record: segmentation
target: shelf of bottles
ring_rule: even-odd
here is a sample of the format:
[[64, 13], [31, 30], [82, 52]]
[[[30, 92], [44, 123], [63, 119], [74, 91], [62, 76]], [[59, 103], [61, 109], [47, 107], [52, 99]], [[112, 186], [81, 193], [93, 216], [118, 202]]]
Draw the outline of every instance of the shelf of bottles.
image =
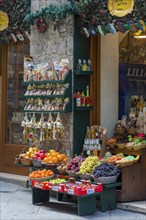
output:
[[[103, 128], [100, 127], [102, 126], [94, 125], [90, 127], [88, 126], [87, 125], [86, 135], [84, 141], [83, 148], [83, 152], [86, 152], [87, 155], [93, 154], [91, 153], [94, 151], [100, 152], [102, 147], [103, 138], [104, 136], [104, 132]], [[98, 154], [99, 156], [99, 153]]]

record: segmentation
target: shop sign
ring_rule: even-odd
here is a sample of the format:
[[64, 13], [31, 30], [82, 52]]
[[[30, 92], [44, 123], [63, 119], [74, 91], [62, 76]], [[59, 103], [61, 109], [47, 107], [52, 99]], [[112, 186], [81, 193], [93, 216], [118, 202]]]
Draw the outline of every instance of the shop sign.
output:
[[111, 15], [119, 17], [123, 17], [127, 15], [127, 14], [132, 12], [133, 10], [134, 4], [134, 0], [109, 0], [108, 4], [108, 8], [110, 12]]
[[0, 11], [0, 31], [1, 31], [5, 30], [8, 26], [9, 21], [7, 13]]

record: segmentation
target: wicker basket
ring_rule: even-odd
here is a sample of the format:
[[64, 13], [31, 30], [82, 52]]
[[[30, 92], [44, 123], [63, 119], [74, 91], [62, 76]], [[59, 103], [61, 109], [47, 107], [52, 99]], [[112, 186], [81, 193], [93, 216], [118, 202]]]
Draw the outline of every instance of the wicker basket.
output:
[[93, 175], [89, 173], [90, 174], [79, 174], [80, 179], [91, 180], [93, 177]]
[[27, 166], [31, 166], [32, 164], [32, 160], [28, 158], [21, 158], [20, 160], [23, 165]]
[[45, 165], [42, 164], [42, 160], [34, 160], [33, 158], [32, 162], [33, 166], [37, 167], [41, 167]]
[[67, 172], [68, 176], [76, 178], [78, 178], [78, 173], [74, 172]]
[[116, 165], [120, 168], [130, 166], [134, 164], [134, 161], [128, 161], [126, 162], [116, 162]]
[[126, 129], [128, 134], [133, 135], [136, 133], [136, 129], [134, 128], [128, 128]]
[[133, 146], [133, 150], [137, 150], [144, 149], [146, 148], [146, 144], [140, 144], [142, 145]]
[[108, 177], [97, 177], [99, 178], [94, 177], [94, 181], [97, 183], [108, 184], [113, 183], [117, 181], [117, 177], [119, 176], [110, 176]]
[[116, 143], [116, 146], [120, 149], [124, 149], [126, 144], [124, 143]]
[[112, 149], [117, 145], [114, 143], [108, 143], [108, 146]]
[[133, 145], [125, 145], [125, 148], [129, 150], [133, 150]]

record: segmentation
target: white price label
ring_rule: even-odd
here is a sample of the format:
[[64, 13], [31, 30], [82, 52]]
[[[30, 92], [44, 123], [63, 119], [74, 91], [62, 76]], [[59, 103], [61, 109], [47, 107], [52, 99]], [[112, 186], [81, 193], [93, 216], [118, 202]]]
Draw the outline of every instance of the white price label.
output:
[[52, 186], [52, 190], [54, 191], [58, 191], [58, 186]]
[[34, 187], [42, 189], [42, 185], [39, 184], [35, 182], [34, 185]]
[[74, 194], [74, 190], [70, 189], [68, 189], [68, 194]]
[[87, 189], [87, 194], [93, 194], [95, 192], [94, 189], [95, 188], [90, 188], [92, 189]]

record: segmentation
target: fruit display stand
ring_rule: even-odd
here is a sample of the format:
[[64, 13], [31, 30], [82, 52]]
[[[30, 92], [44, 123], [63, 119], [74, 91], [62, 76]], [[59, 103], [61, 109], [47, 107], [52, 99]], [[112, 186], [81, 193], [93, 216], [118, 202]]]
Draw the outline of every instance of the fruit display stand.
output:
[[[78, 215], [90, 215], [95, 213], [96, 211], [97, 206], [98, 206], [102, 212], [106, 212], [108, 208], [112, 209], [116, 209], [116, 187], [120, 186], [121, 184], [120, 182], [110, 183], [111, 184], [92, 183], [90, 188], [87, 189], [83, 187], [84, 188], [80, 187], [81, 181], [76, 181], [77, 187], [72, 186], [75, 185], [72, 183], [67, 183], [69, 182], [54, 185], [50, 183], [44, 182], [33, 181], [31, 182], [32, 190], [32, 203], [35, 204], [48, 202], [50, 199], [50, 191], [53, 191], [57, 193], [57, 199], [58, 201], [62, 201], [65, 195], [69, 198], [73, 196], [76, 197], [77, 201], [77, 210]], [[88, 206], [88, 209], [84, 208]], [[98, 201], [98, 205], [97, 205], [97, 201]]]
[[131, 201], [146, 200], [146, 149], [137, 150], [133, 150], [121, 149], [120, 149], [115, 148], [111, 149], [112, 154], [115, 154], [120, 152], [124, 154], [125, 155], [140, 155], [141, 157], [138, 163], [135, 163], [130, 166], [125, 167], [121, 167], [121, 175], [120, 180], [122, 184], [120, 188], [116, 191], [117, 193], [117, 201], [124, 202]]

